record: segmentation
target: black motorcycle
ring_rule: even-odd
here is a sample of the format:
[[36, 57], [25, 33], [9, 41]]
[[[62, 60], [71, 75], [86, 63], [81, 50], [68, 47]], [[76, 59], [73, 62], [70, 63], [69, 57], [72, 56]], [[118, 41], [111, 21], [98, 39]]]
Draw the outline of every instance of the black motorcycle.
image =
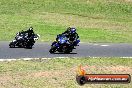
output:
[[28, 33], [17, 33], [16, 37], [15, 38], [11, 43], [10, 41], [9, 47], [12, 48], [18, 47], [21, 48], [27, 48], [32, 49], [33, 44], [34, 46], [35, 41], [39, 39], [40, 36], [37, 34], [32, 35], [29, 39], [28, 37]]

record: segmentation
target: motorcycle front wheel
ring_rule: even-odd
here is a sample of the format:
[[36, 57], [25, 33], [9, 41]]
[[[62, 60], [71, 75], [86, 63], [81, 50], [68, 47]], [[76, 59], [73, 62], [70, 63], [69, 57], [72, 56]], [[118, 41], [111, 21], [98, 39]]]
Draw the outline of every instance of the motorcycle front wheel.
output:
[[15, 43], [13, 42], [12, 41], [9, 45], [10, 48], [14, 48], [15, 47]]

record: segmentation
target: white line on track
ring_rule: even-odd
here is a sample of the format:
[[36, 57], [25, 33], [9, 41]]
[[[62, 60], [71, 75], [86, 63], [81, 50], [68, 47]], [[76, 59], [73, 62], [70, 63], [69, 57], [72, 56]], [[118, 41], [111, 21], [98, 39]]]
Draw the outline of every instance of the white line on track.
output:
[[[69, 57], [54, 57], [52, 58], [26, 58], [14, 59], [0, 59], [0, 62], [6, 61], [10, 61], [23, 60], [27, 61], [30, 60], [42, 60], [55, 59], [60, 59], [71, 58]], [[109, 57], [93, 57], [89, 56], [88, 58], [111, 58]], [[131, 58], [132, 58], [132, 57], [117, 57], [118, 58], [129, 58], [127, 59]], [[74, 58], [80, 58], [78, 57], [71, 57]], [[115, 57], [115, 58], [116, 58], [116, 57]]]
[[51, 58], [21, 58], [17, 59], [0, 59], [0, 61], [11, 61], [22, 60], [26, 60], [24, 61], [29, 60], [33, 60], [46, 59], [53, 59]]
[[55, 59], [57, 58], [60, 59], [69, 58], [71, 57], [55, 57]]
[[111, 46], [109, 45], [99, 45], [102, 46]]
[[100, 44], [94, 44], [92, 45], [96, 45], [96, 46]]

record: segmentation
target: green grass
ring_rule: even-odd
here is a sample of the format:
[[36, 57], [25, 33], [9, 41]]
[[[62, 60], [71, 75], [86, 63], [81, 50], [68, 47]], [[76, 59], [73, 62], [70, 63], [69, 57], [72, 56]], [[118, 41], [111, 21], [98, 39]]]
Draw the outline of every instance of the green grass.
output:
[[28, 27], [33, 26], [36, 33], [40, 34], [41, 36], [40, 41], [52, 41], [55, 39], [56, 35], [63, 32], [67, 27], [72, 26], [76, 27], [78, 30], [78, 35], [79, 33], [81, 41], [92, 42], [132, 42], [132, 34], [131, 36], [132, 30], [132, 17], [131, 19], [132, 13], [132, 2], [128, 0], [76, 0], [38, 0], [40, 1], [32, 0], [4, 0], [0, 0], [0, 40], [12, 40], [17, 32], [23, 29], [27, 29]]
[[57, 59], [43, 60], [39, 60], [23, 61], [23, 60], [7, 62], [0, 62], [0, 84], [1, 88], [43, 88], [43, 87], [48, 88], [96, 88], [94, 87], [99, 88], [129, 88], [132, 86], [131, 82], [130, 84], [87, 84], [83, 86], [79, 86], [76, 82], [75, 78], [76, 76], [76, 72], [79, 65], [81, 65], [84, 67], [85, 67], [86, 72], [90, 74], [120, 74], [128, 74], [132, 75], [132, 61], [131, 59], [123, 58], [77, 58], [79, 59], [71, 58], [68, 58], [64, 59]]

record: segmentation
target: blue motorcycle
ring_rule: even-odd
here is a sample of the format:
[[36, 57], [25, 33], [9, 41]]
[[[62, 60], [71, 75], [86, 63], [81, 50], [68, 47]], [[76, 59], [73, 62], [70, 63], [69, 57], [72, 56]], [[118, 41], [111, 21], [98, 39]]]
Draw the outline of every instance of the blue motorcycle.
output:
[[73, 51], [74, 48], [75, 50], [74, 46], [78, 44], [80, 41], [81, 40], [77, 40], [74, 44], [70, 43], [68, 38], [64, 35], [59, 35], [58, 37], [58, 41], [53, 42], [51, 46], [51, 49], [48, 51], [51, 53], [55, 53], [57, 51], [63, 53], [69, 53]]

